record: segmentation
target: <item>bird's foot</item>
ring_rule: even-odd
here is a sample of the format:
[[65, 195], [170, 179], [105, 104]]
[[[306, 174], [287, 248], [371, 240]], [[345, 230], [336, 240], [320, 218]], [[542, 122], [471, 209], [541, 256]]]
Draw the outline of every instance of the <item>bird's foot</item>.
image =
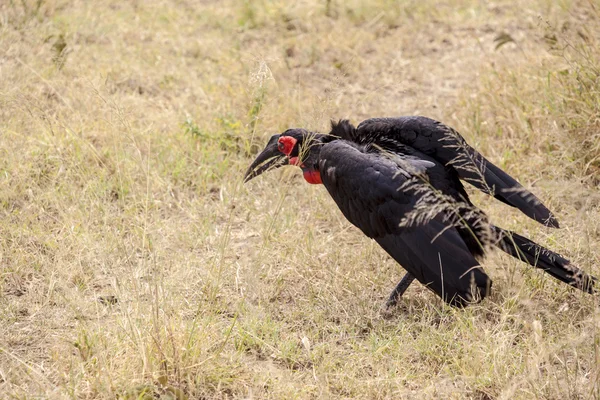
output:
[[405, 275], [397, 285], [391, 293], [381, 311], [382, 315], [389, 314], [391, 315], [392, 310], [398, 303], [399, 298], [403, 295], [415, 278], [410, 273], [406, 273]]

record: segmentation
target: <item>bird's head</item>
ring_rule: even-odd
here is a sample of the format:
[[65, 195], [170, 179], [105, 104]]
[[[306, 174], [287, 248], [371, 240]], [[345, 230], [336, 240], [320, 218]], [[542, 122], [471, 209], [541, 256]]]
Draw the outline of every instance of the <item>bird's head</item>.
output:
[[245, 175], [244, 183], [268, 170], [277, 168], [284, 165], [294, 165], [298, 166], [303, 170], [304, 178], [310, 183], [316, 184], [321, 183], [317, 162], [319, 156], [320, 148], [324, 141], [327, 135], [313, 133], [301, 128], [294, 128], [272, 136], [263, 150], [257, 157], [248, 169]]

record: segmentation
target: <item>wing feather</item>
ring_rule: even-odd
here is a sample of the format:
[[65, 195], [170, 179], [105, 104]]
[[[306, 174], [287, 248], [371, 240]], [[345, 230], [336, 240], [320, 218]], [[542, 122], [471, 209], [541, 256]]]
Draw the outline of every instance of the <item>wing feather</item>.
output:
[[539, 199], [509, 175], [496, 166], [471, 147], [457, 131], [439, 122], [429, 118], [419, 116], [415, 117], [383, 118], [368, 119], [360, 123], [354, 132], [346, 134], [358, 143], [364, 143], [376, 140], [393, 142], [394, 141], [413, 148], [435, 159], [444, 165], [453, 167], [461, 179], [468, 182], [480, 190], [493, 196], [504, 203], [517, 208], [531, 218], [545, 225], [553, 227], [559, 227], [558, 221], [548, 208], [543, 205]]

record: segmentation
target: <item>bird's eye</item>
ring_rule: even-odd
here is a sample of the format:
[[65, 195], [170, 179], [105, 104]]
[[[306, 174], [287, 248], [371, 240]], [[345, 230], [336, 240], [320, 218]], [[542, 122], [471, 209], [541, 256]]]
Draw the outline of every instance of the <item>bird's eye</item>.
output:
[[280, 152], [284, 152], [285, 148], [285, 146], [283, 142], [279, 142], [278, 145], [278, 149]]

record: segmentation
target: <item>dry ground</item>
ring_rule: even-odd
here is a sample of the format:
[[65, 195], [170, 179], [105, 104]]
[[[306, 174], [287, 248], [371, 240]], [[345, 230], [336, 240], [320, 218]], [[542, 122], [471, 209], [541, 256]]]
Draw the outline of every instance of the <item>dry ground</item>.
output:
[[586, 270], [600, 276], [600, 4], [595, 0], [404, 1], [330, 0], [281, 1], [103, 0], [2, 0], [0, 12], [0, 398], [129, 398], [195, 399], [200, 398], [413, 398], [538, 399], [600, 398], [600, 313], [597, 296], [586, 296], [514, 260], [494, 253], [484, 264], [494, 280], [494, 294], [479, 305], [461, 311], [448, 308], [416, 283], [390, 318], [383, 318], [378, 308], [403, 272], [381, 249], [348, 224], [321, 187], [306, 186], [297, 170], [276, 171], [243, 187], [241, 174], [269, 135], [295, 125], [325, 132], [330, 118], [349, 118], [356, 123], [367, 117], [421, 114], [437, 118], [457, 128], [474, 146], [536, 193], [559, 217], [563, 229], [549, 230], [482, 194], [473, 196], [498, 225], [521, 232], [564, 254]]

